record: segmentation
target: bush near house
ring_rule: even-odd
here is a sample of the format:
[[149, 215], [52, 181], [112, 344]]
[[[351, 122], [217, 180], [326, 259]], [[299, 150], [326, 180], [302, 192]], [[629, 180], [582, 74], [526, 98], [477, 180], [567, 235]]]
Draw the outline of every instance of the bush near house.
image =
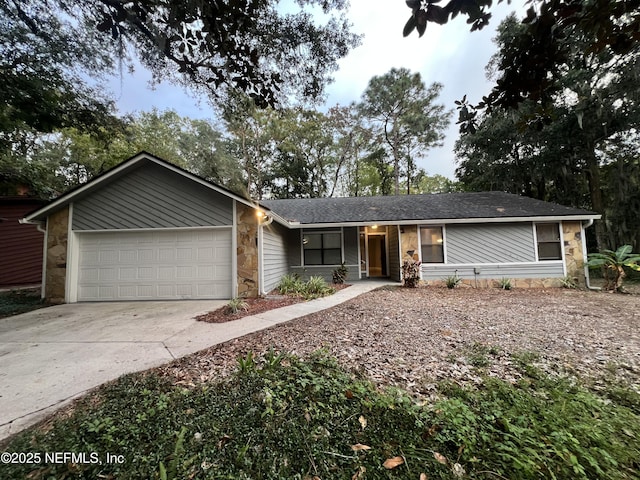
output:
[[312, 299], [330, 295], [335, 293], [335, 289], [329, 286], [322, 276], [311, 276], [306, 282], [302, 281], [297, 274], [288, 274], [283, 276], [277, 288], [280, 294], [285, 295], [289, 295], [300, 296], [306, 299]]
[[404, 286], [410, 288], [417, 288], [419, 284], [420, 280], [420, 270], [421, 262], [411, 259], [404, 259], [402, 266], [402, 277]]
[[632, 253], [632, 245], [623, 245], [614, 251], [605, 249], [597, 253], [589, 254], [587, 264], [589, 268], [599, 268], [602, 270], [605, 282], [603, 289], [615, 292], [622, 292], [624, 279], [626, 276], [625, 268], [637, 271], [640, 271], [640, 254], [636, 253]]

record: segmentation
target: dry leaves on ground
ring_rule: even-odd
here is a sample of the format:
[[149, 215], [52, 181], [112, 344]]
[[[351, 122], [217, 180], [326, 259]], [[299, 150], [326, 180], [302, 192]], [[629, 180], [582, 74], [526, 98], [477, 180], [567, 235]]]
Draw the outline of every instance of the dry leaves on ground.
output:
[[520, 376], [517, 360], [524, 357], [549, 374], [572, 374], [594, 379], [595, 383], [617, 379], [640, 389], [640, 296], [560, 289], [523, 289], [511, 290], [462, 288], [451, 290], [433, 287], [413, 289], [390, 287], [370, 292], [332, 308], [219, 345], [176, 361], [160, 369], [166, 374], [183, 383], [197, 383], [216, 379], [236, 369], [237, 359], [252, 351], [257, 356], [271, 349], [304, 357], [319, 348], [326, 348], [344, 367], [368, 376], [378, 384], [402, 387], [419, 397], [433, 396], [437, 381], [446, 379], [461, 383], [480, 383], [484, 374], [515, 382]]

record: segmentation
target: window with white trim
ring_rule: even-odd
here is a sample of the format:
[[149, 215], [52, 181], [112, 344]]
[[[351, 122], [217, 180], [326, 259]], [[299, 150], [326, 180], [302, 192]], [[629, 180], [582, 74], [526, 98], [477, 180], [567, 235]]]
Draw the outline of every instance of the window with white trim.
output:
[[437, 226], [435, 227], [421, 227], [420, 230], [421, 245], [422, 263], [444, 263], [444, 253], [443, 230], [441, 226]]
[[307, 233], [303, 234], [304, 265], [339, 265], [342, 263], [341, 236], [341, 232], [326, 232], [322, 233]]
[[536, 224], [536, 233], [537, 241], [538, 259], [541, 261], [558, 260], [562, 260], [562, 249], [560, 232], [558, 223], [548, 223], [546, 224]]

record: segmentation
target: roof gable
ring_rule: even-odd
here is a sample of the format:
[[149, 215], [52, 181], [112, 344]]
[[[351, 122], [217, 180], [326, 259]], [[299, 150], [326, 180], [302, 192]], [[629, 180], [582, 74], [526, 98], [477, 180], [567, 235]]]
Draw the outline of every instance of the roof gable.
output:
[[159, 158], [147, 152], [141, 152], [100, 175], [95, 177], [85, 184], [76, 187], [53, 200], [45, 206], [31, 213], [25, 217], [25, 222], [42, 222], [46, 217], [73, 202], [78, 201], [90, 195], [111, 183], [145, 165], [152, 164], [163, 168], [189, 181], [193, 182], [252, 207], [258, 207], [255, 203], [232, 192], [225, 188], [207, 181], [196, 175]]

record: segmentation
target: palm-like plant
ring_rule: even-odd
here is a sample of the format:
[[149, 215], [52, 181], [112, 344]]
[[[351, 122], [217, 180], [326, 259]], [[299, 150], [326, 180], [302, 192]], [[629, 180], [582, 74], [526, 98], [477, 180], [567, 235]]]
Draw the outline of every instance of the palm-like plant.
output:
[[589, 268], [596, 268], [600, 267], [603, 269], [605, 282], [603, 289], [618, 292], [622, 291], [622, 285], [625, 275], [624, 266], [640, 272], [640, 254], [632, 253], [632, 245], [623, 245], [614, 251], [605, 249], [598, 253], [589, 254], [587, 264]]

